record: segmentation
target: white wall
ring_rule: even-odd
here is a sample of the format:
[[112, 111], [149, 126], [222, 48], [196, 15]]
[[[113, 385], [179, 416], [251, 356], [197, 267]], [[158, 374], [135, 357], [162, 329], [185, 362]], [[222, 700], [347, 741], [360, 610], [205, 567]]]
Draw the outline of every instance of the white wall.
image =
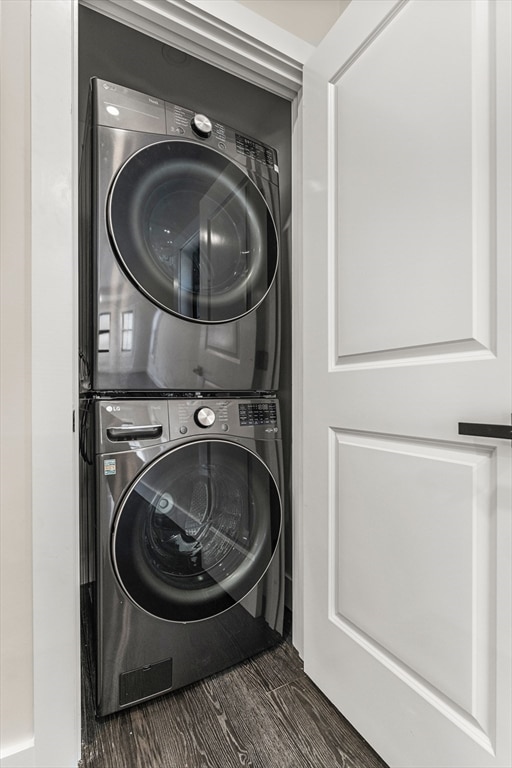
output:
[[318, 44], [348, 5], [351, 0], [299, 0], [299, 2], [290, 2], [290, 0], [237, 0], [243, 5], [304, 40], [314, 45]]
[[80, 751], [79, 651], [76, 444], [71, 422], [76, 401], [74, 296], [76, 252], [75, 157], [76, 118], [73, 100], [76, 89], [74, 22], [77, 0], [4, 0], [0, 3], [1, 37], [1, 207], [1, 471], [1, 571], [0, 682], [1, 699], [0, 764], [3, 768], [69, 768], [77, 763]]
[[0, 508], [0, 689], [1, 756], [14, 751], [21, 745], [31, 746], [33, 733], [32, 591], [31, 443], [30, 276], [30, 163], [26, 149], [30, 144], [30, 2], [26, 0], [4, 0], [0, 5], [0, 188], [0, 417], [1, 421]]

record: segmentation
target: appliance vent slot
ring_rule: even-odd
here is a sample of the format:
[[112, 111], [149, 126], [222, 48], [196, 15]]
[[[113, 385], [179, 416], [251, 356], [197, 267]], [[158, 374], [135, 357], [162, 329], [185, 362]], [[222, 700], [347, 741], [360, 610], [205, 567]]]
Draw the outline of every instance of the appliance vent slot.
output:
[[164, 693], [172, 688], [172, 658], [163, 661], [120, 674], [119, 679], [119, 707], [128, 705], [152, 696]]

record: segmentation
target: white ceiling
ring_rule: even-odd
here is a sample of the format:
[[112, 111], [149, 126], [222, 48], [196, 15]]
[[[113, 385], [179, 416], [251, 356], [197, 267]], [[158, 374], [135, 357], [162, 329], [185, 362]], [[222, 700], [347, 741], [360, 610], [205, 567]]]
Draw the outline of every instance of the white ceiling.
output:
[[302, 39], [314, 45], [319, 43], [348, 5], [351, 0], [238, 0], [241, 4], [271, 21], [282, 28]]

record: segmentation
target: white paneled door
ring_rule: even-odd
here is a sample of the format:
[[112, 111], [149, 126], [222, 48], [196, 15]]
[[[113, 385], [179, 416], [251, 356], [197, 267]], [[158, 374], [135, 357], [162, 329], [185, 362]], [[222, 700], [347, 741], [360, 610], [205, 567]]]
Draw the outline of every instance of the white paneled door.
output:
[[510, 0], [354, 0], [306, 65], [303, 97], [305, 150], [304, 331], [304, 492], [305, 666], [307, 673], [393, 768], [507, 768], [512, 765], [511, 576], [512, 547], [511, 468], [512, 444], [509, 439], [458, 434], [459, 421], [510, 425], [512, 406], [511, 355], [511, 79]]

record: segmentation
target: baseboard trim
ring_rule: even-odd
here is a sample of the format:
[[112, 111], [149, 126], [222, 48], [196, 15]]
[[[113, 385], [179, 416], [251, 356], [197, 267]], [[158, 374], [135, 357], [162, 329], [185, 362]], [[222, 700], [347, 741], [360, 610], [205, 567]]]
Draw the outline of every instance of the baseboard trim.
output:
[[27, 740], [5, 751], [0, 754], [0, 768], [33, 768], [35, 761], [34, 739]]

